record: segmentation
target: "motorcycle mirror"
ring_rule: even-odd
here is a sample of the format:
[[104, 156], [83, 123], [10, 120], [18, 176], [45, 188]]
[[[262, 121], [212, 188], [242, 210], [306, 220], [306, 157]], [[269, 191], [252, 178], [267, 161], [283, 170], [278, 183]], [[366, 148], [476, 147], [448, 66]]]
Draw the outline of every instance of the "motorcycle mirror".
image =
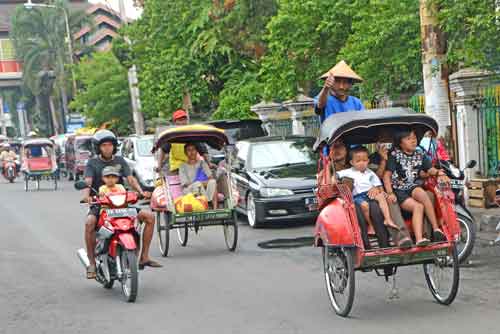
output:
[[477, 165], [477, 161], [475, 160], [470, 160], [468, 163], [467, 161], [466, 168], [473, 168]]
[[75, 182], [74, 187], [77, 190], [82, 190], [88, 188], [88, 186], [86, 182], [82, 180], [80, 181]]

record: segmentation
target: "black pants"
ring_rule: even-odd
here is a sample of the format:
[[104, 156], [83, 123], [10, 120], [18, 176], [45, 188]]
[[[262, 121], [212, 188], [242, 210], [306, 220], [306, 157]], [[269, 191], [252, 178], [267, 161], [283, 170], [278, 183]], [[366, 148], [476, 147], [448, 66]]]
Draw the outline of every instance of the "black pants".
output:
[[[389, 234], [384, 224], [384, 218], [380, 208], [377, 202], [373, 200], [369, 200], [369, 209], [370, 215], [372, 222], [378, 241], [380, 247], [384, 248], [389, 246]], [[361, 231], [362, 238], [365, 249], [371, 249], [367, 232], [368, 226], [361, 209], [359, 205], [355, 205], [358, 220]]]

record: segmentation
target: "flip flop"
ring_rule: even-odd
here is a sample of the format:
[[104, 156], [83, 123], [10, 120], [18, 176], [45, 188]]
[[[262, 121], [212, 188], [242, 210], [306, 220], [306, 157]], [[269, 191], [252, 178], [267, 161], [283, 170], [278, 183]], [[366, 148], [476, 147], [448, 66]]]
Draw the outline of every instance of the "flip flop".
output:
[[424, 238], [415, 244], [417, 245], [415, 246], [420, 247], [424, 247], [428, 245], [429, 245], [430, 241], [428, 239]]
[[408, 249], [413, 247], [413, 243], [411, 239], [408, 237], [406, 237], [399, 241], [398, 246], [403, 249]]
[[436, 243], [437, 242], [447, 241], [446, 235], [439, 229], [437, 229], [432, 232], [433, 239]]
[[141, 263], [139, 263], [139, 270], [144, 270], [146, 266], [147, 267], [158, 268], [164, 267], [159, 263], [157, 262], [152, 260], [148, 260], [148, 261]]

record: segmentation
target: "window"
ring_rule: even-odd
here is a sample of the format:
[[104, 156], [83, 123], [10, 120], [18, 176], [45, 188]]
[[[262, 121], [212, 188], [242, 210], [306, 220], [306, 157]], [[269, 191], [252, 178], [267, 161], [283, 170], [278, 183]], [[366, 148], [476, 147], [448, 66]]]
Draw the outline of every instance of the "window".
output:
[[261, 142], [253, 144], [251, 151], [251, 162], [250, 164], [253, 169], [272, 168], [281, 166], [300, 165], [314, 165], [317, 159], [317, 155], [312, 150], [314, 140], [296, 139], [298, 140], [290, 140], [267, 142]]
[[139, 156], [152, 156], [151, 150], [152, 150], [154, 143], [154, 139], [152, 138], [140, 138], [142, 139], [138, 139], [136, 143], [137, 147], [137, 152]]
[[15, 54], [15, 50], [12, 41], [9, 39], [0, 39], [0, 60], [4, 61], [7, 60], [14, 60], [16, 59]]
[[237, 152], [237, 159], [244, 162], [247, 160], [248, 156], [249, 144], [246, 142], [240, 142], [236, 144]]

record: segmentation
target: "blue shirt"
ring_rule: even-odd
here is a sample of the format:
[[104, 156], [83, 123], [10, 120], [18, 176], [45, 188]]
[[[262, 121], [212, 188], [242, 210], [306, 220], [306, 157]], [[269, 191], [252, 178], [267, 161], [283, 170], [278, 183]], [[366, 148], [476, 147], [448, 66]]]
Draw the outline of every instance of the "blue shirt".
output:
[[346, 100], [342, 101], [333, 95], [329, 94], [326, 105], [323, 109], [318, 109], [318, 104], [319, 94], [314, 98], [315, 108], [316, 112], [319, 113], [321, 123], [323, 123], [325, 119], [334, 114], [339, 112], [356, 111], [364, 110], [364, 107], [361, 101], [357, 98], [353, 96], [348, 96]]

